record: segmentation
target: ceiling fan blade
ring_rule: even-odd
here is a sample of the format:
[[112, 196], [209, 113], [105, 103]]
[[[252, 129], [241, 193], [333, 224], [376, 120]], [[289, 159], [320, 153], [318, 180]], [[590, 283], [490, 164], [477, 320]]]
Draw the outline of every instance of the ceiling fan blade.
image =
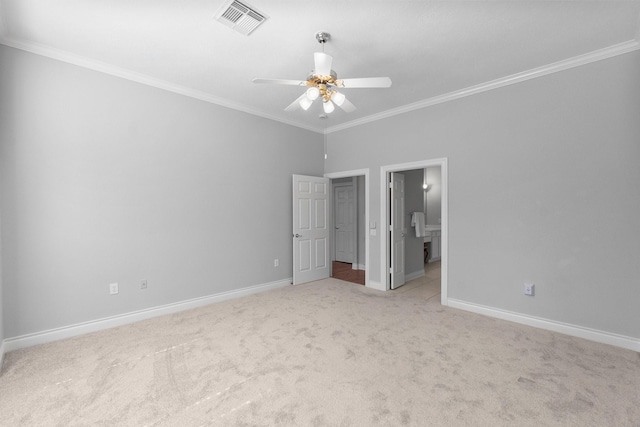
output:
[[295, 100], [288, 106], [284, 109], [284, 111], [289, 112], [293, 111], [297, 109], [301, 108], [300, 103], [301, 100], [306, 97], [306, 92], [299, 97]]
[[332, 62], [333, 58], [329, 55], [322, 52], [314, 52], [314, 60], [315, 66], [314, 71], [316, 75], [325, 76], [331, 76], [331, 70]]
[[253, 81], [254, 83], [263, 84], [274, 84], [285, 85], [304, 86], [306, 85], [306, 81], [297, 80], [275, 79], [254, 78]]
[[341, 105], [338, 106], [343, 110], [348, 113], [352, 112], [356, 110], [356, 108], [349, 100], [345, 98]]
[[386, 88], [390, 87], [392, 83], [390, 77], [372, 77], [370, 78], [359, 78], [343, 79], [341, 80], [342, 84], [340, 87], [349, 88]]

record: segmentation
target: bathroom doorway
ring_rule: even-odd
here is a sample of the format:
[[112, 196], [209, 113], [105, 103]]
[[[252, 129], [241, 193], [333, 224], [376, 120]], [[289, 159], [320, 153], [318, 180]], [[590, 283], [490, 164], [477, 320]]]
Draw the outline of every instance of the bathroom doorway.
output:
[[[391, 230], [392, 205], [391, 178], [393, 173], [401, 173], [405, 175], [409, 172], [433, 168], [439, 168], [440, 176], [440, 221], [437, 225], [437, 215], [432, 218], [433, 224], [425, 223], [425, 231], [429, 231], [431, 239], [430, 245], [434, 245], [432, 234], [436, 234], [440, 259], [427, 259], [439, 263], [440, 289], [442, 303], [446, 305], [447, 293], [447, 248], [448, 224], [447, 217], [448, 213], [447, 192], [447, 158], [442, 158], [381, 167], [380, 181], [381, 213], [380, 211], [381, 224], [388, 224], [387, 231], [381, 233], [381, 270], [382, 286], [387, 290], [391, 290], [392, 272], [394, 267], [393, 260], [395, 255], [394, 251], [399, 249], [399, 244], [394, 245]], [[423, 255], [420, 261], [416, 261], [415, 273], [416, 277], [409, 276], [410, 280], [426, 274]], [[410, 225], [410, 216], [413, 212], [404, 211], [402, 217]], [[422, 251], [425, 244], [421, 241], [412, 243]], [[421, 202], [417, 202], [417, 207], [412, 207], [408, 210], [423, 210]], [[407, 226], [403, 233], [408, 237], [410, 230]], [[422, 264], [422, 270], [417, 266], [418, 262]], [[414, 227], [412, 234], [417, 238]], [[429, 175], [422, 173], [423, 177]], [[424, 186], [424, 181], [419, 185]]]

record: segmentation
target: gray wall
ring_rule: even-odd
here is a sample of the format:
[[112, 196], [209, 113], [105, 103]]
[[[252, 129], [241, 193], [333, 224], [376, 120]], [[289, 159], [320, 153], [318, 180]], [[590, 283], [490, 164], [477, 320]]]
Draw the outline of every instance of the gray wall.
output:
[[[352, 128], [328, 134], [327, 173], [371, 167], [371, 220], [379, 223], [380, 189], [380, 167], [423, 159], [448, 158], [449, 217], [448, 290], [450, 298], [633, 337], [640, 338], [640, 285], [640, 198], [638, 188], [640, 180], [640, 51], [631, 53]], [[371, 279], [380, 282], [380, 236], [371, 236]], [[536, 283], [536, 297], [523, 296], [523, 282]]]
[[[2, 322], [6, 338], [291, 277], [291, 173], [322, 175], [322, 136], [106, 75], [0, 46], [0, 177]], [[640, 147], [640, 51], [327, 135], [329, 155], [324, 173], [370, 168], [370, 216], [379, 225], [380, 166], [424, 159], [449, 157], [449, 296], [456, 299], [640, 338], [639, 286], [640, 268], [640, 198], [638, 194]], [[371, 280], [380, 281], [379, 236], [370, 236]], [[536, 297], [524, 297], [522, 288], [524, 281], [537, 283]], [[121, 294], [109, 297], [106, 286], [113, 281], [120, 282]], [[149, 279], [149, 289], [141, 293], [136, 287], [140, 279]], [[271, 267], [278, 256], [280, 268]]]
[[426, 216], [425, 220], [427, 225], [441, 225], [440, 218], [441, 220], [441, 194], [442, 190], [441, 185], [441, 167], [430, 167], [426, 169], [426, 181], [429, 185], [429, 191], [424, 193], [424, 197], [426, 198], [426, 208], [425, 212]]
[[405, 210], [407, 229], [405, 240], [405, 274], [410, 275], [419, 272], [424, 272], [424, 258], [423, 253], [424, 241], [424, 237], [416, 237], [415, 228], [411, 226], [411, 214], [414, 212], [423, 212], [424, 204], [424, 192], [422, 187], [423, 183], [424, 171], [422, 168], [415, 170], [410, 170], [403, 172], [405, 179]]
[[[4, 317], [3, 302], [2, 269], [2, 261], [1, 263], [2, 255], [2, 245], [0, 245], [0, 373], [2, 369], [3, 351], [3, 342], [5, 338], [4, 327]], [[0, 208], [0, 243], [2, 239], [2, 212]], [[1, 201], [2, 195], [0, 191], [0, 199]]]
[[[291, 174], [323, 175], [323, 139], [322, 135], [6, 47], [0, 45], [0, 130], [3, 306], [5, 337], [12, 337], [288, 278], [292, 276], [291, 222]], [[109, 296], [108, 283], [119, 282], [120, 295]], [[139, 280], [148, 279], [148, 290], [139, 291]], [[280, 259], [280, 268], [273, 268], [273, 258]]]

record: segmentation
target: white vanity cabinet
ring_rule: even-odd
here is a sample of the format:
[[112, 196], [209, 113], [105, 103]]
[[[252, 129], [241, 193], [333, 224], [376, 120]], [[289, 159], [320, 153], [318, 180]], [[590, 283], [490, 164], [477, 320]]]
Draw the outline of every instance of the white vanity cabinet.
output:
[[425, 235], [424, 242], [430, 242], [429, 257], [428, 262], [440, 261], [441, 255], [441, 228], [438, 226], [428, 226], [428, 224], [425, 228]]
[[436, 231], [431, 231], [431, 249], [429, 259], [430, 262], [440, 260], [441, 256], [440, 254], [441, 244], [441, 229]]

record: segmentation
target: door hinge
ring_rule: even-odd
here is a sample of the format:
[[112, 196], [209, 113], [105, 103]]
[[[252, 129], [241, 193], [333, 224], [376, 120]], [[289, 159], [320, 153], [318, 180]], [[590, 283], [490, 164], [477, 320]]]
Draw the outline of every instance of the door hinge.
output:
[[393, 272], [393, 267], [390, 267], [389, 270], [389, 274], [392, 274]]
[[392, 184], [390, 181], [388, 184], [388, 188], [391, 189], [392, 189]]

